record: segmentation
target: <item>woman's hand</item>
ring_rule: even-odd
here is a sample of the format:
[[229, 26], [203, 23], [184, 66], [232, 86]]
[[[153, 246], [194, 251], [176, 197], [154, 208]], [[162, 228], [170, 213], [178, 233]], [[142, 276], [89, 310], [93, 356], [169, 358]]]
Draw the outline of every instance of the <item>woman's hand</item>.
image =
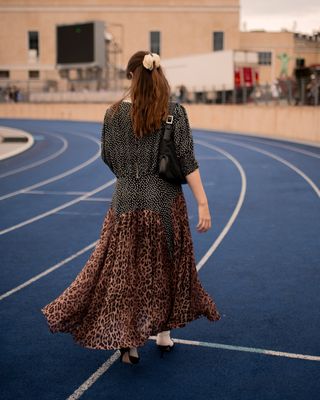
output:
[[197, 230], [199, 233], [204, 232], [206, 232], [211, 226], [211, 217], [208, 204], [207, 202], [203, 203], [198, 204], [198, 215], [199, 221], [197, 226]]

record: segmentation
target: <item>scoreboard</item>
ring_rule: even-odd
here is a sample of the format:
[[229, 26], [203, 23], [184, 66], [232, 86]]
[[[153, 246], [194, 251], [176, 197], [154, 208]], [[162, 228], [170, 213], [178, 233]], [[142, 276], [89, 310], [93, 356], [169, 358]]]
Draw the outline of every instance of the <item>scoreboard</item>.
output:
[[56, 56], [57, 66], [62, 68], [83, 67], [87, 67], [98, 66], [102, 68], [105, 66], [105, 38], [104, 36], [105, 28], [103, 20], [69, 25], [57, 25], [56, 30], [56, 37], [57, 51]]

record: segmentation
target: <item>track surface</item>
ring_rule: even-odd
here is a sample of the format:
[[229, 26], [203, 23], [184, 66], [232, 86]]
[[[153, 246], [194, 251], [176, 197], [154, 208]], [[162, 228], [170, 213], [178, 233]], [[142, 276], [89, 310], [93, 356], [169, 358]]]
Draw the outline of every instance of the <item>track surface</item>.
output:
[[23, 129], [34, 135], [35, 145], [26, 152], [1, 162], [0, 180], [1, 232], [0, 326], [1, 354], [1, 399], [148, 399], [287, 400], [296, 399], [317, 400], [320, 390], [320, 241], [319, 237], [320, 207], [320, 147], [241, 135], [194, 130], [195, 151], [212, 215], [212, 228], [206, 233], [196, 233], [197, 208], [189, 186], [184, 186], [200, 279], [217, 304], [223, 319], [213, 324], [203, 317], [180, 329], [172, 330], [172, 337], [178, 344], [173, 352], [161, 360], [152, 337], [140, 350], [141, 362], [136, 366], [120, 364], [118, 352], [86, 349], [75, 343], [69, 334], [50, 334], [40, 309], [60, 294], [73, 280], [88, 259], [98, 238], [103, 219], [109, 206], [114, 188], [115, 177], [100, 158], [100, 123], [1, 119], [0, 125]]

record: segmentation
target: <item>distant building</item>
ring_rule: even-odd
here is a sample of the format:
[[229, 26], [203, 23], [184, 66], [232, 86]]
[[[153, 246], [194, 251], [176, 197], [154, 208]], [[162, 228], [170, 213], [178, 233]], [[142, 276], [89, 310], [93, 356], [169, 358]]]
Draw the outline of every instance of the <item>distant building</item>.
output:
[[0, 87], [9, 82], [25, 83], [34, 90], [53, 89], [75, 89], [74, 85], [66, 86], [66, 81], [58, 72], [56, 66], [56, 25], [75, 24], [91, 21], [104, 21], [106, 29], [105, 36], [106, 45], [109, 50], [109, 65], [108, 78], [113, 80], [116, 75], [114, 71], [124, 69], [130, 56], [137, 50], [148, 50], [159, 53], [162, 59], [229, 49], [255, 51], [259, 52], [260, 66], [260, 82], [272, 81], [277, 77], [281, 69], [281, 60], [277, 58], [279, 53], [285, 53], [291, 58], [288, 62], [288, 73], [291, 74], [296, 62], [294, 58], [305, 58], [306, 64], [320, 62], [319, 37], [313, 38], [301, 37], [291, 32], [240, 32], [240, 0], [96, 0], [92, 2], [88, 0], [9, 0], [0, 0]]
[[149, 50], [159, 53], [162, 58], [227, 49], [238, 48], [240, 36], [239, 27], [239, 0], [177, 0], [173, 2], [169, 0], [96, 0], [92, 2], [88, 0], [57, 0], [53, 2], [49, 0], [8, 1], [0, 0], [0, 80], [60, 80], [59, 76], [55, 68], [56, 58], [56, 25], [101, 20], [105, 21], [108, 37], [114, 42], [113, 50], [118, 49], [118, 54], [111, 61], [124, 68], [130, 56], [137, 50]]
[[271, 83], [276, 79], [280, 77], [282, 71], [286, 70], [288, 77], [292, 76], [295, 68], [304, 63], [305, 66], [316, 64], [320, 64], [320, 32], [313, 35], [306, 35], [288, 31], [272, 32], [256, 30], [257, 31], [240, 32], [240, 47], [244, 50], [257, 51], [259, 56], [259, 67], [260, 83]]

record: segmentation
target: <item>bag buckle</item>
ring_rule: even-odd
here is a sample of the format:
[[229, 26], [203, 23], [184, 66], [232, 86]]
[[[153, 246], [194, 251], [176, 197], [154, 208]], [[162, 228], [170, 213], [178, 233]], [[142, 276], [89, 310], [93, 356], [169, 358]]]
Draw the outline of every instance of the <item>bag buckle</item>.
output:
[[173, 123], [173, 115], [168, 115], [166, 123], [171, 124]]

